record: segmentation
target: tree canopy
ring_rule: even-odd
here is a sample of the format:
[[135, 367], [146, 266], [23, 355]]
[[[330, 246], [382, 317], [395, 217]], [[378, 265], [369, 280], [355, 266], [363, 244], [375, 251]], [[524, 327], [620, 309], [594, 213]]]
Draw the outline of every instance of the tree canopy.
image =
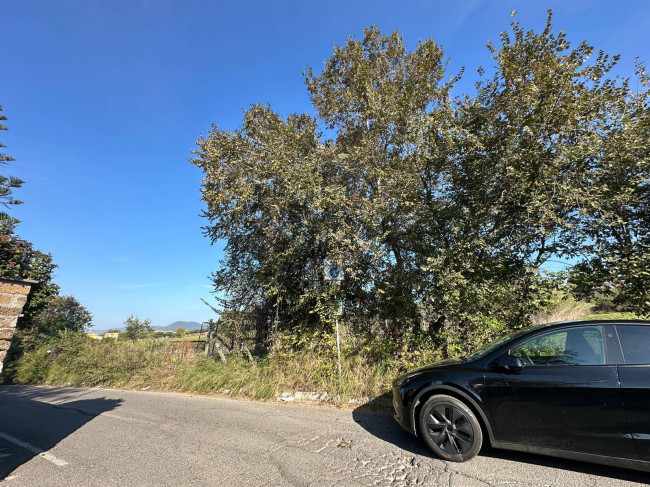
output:
[[23, 308], [23, 315], [19, 319], [17, 325], [19, 329], [30, 329], [34, 327], [36, 316], [48, 305], [48, 299], [58, 294], [59, 286], [54, 283], [54, 271], [57, 266], [53, 261], [52, 255], [33, 248], [32, 244], [20, 238], [15, 232], [15, 222], [7, 220], [4, 225], [0, 223], [0, 275], [10, 278], [25, 279], [37, 281], [32, 287], [27, 302]]
[[[14, 176], [6, 176], [0, 173], [0, 205], [4, 207], [5, 209], [12, 205], [19, 204], [22, 202], [14, 198], [13, 194], [13, 190], [22, 186], [23, 181]], [[8, 215], [1, 207], [0, 209], [0, 225], [16, 221]], [[9, 162], [14, 160], [12, 157], [4, 153], [0, 152], [0, 166], [4, 166]], [[2, 107], [0, 104], [0, 131], [4, 131], [8, 130], [7, 126], [3, 123], [8, 119], [2, 112]], [[0, 150], [6, 147], [1, 141], [0, 143]]]
[[133, 340], [147, 333], [152, 331], [150, 319], [141, 320], [137, 316], [131, 315], [124, 321], [125, 329], [124, 336], [128, 338]]
[[[213, 276], [216, 291], [224, 296], [225, 309], [253, 318], [264, 327], [319, 329], [329, 324], [328, 304], [335, 293], [346, 302], [346, 322], [397, 338], [408, 330], [418, 335], [425, 324], [431, 336], [441, 331], [443, 320], [461, 336], [483, 332], [495, 323], [512, 328], [526, 324], [559, 281], [548, 269], [550, 259], [570, 261], [571, 279], [577, 292], [585, 296], [616, 287], [621, 308], [649, 315], [648, 288], [650, 111], [648, 105], [648, 79], [640, 63], [636, 75], [639, 83], [610, 75], [619, 58], [595, 51], [586, 41], [572, 47], [564, 33], [553, 31], [551, 12], [543, 32], [526, 31], [514, 20], [509, 31], [501, 34], [499, 47], [488, 45], [493, 65], [479, 71], [474, 93], [455, 95], [460, 74], [447, 74], [443, 48], [430, 38], [408, 51], [399, 33], [383, 34], [375, 27], [365, 28], [362, 40], [351, 38], [336, 48], [319, 73], [306, 69], [306, 86], [317, 115], [291, 114], [283, 118], [268, 106], [257, 104], [245, 111], [243, 125], [232, 132], [215, 127], [198, 141], [193, 163], [203, 170], [202, 197], [206, 204], [206, 234], [214, 242], [225, 241], [225, 257]], [[326, 257], [343, 263], [346, 275], [340, 289], [325, 283], [322, 270]]]
[[81, 332], [89, 330], [92, 326], [92, 314], [72, 296], [54, 295], [47, 298], [45, 307], [34, 319], [34, 328], [40, 333], [49, 335], [53, 335], [60, 331], [68, 330]]

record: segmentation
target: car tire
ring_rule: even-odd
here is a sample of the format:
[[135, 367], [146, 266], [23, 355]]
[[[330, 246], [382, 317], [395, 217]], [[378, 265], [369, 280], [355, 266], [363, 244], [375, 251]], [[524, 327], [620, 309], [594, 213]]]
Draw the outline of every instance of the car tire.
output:
[[457, 398], [446, 395], [434, 395], [427, 400], [421, 409], [419, 420], [419, 430], [423, 439], [430, 449], [439, 457], [446, 461], [463, 462], [469, 460], [477, 455], [481, 448], [483, 439], [481, 427], [476, 417], [467, 405]]

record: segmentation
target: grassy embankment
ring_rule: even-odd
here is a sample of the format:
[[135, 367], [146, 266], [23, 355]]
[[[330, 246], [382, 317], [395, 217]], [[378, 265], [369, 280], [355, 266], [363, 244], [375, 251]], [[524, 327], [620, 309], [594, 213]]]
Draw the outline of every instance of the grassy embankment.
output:
[[[217, 358], [207, 358], [192, 345], [188, 348], [184, 343], [158, 339], [126, 340], [93, 340], [82, 334], [69, 333], [45, 343], [26, 353], [8, 367], [5, 380], [15, 383], [78, 386], [95, 386], [137, 389], [146, 387], [154, 390], [225, 394], [262, 400], [273, 398], [284, 391], [327, 391], [332, 398], [338, 396], [338, 402], [345, 402], [352, 397], [375, 397], [385, 392], [396, 371], [407, 361], [422, 356], [421, 352], [405, 355], [400, 362], [386, 361], [381, 365], [370, 358], [371, 351], [359, 350], [356, 356], [350, 349], [344, 350], [342, 378], [338, 378], [335, 349], [331, 352], [309, 347], [301, 352], [281, 352], [251, 361], [242, 356], [229, 354], [227, 363], [223, 363]], [[435, 355], [423, 356], [423, 362], [435, 360]]]
[[[204, 356], [195, 346], [163, 339], [123, 340], [94, 340], [79, 334], [65, 334], [33, 348], [7, 367], [3, 380], [23, 384], [39, 384], [77, 386], [96, 386], [135, 389], [146, 388], [165, 391], [182, 391], [208, 394], [215, 393], [264, 400], [272, 398], [286, 391], [324, 391], [337, 402], [345, 404], [351, 398], [375, 398], [388, 391], [391, 381], [398, 372], [429, 363], [441, 357], [435, 350], [404, 350], [387, 354], [380, 344], [370, 342], [355, 348], [344, 346], [341, 379], [337, 372], [335, 347], [331, 337], [306, 345], [301, 352], [281, 351], [252, 362], [240, 355], [229, 355], [227, 363]], [[537, 317], [537, 321], [544, 322], [583, 318], [634, 318], [631, 314], [616, 313], [594, 314], [588, 306], [574, 306], [569, 309], [557, 309], [551, 314]]]

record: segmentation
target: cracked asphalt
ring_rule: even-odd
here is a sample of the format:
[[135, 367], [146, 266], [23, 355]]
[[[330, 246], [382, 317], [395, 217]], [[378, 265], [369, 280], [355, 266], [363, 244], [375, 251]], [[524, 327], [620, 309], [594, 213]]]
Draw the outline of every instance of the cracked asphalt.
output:
[[267, 403], [183, 394], [95, 389], [14, 386], [0, 386], [0, 480], [5, 486], [201, 486], [205, 485], [290, 486], [406, 486], [415, 485], [448, 486], [617, 486], [648, 485], [650, 474], [528, 454], [486, 449], [473, 461], [462, 464], [444, 462], [433, 457], [426, 448], [399, 427], [388, 413], [308, 405]]

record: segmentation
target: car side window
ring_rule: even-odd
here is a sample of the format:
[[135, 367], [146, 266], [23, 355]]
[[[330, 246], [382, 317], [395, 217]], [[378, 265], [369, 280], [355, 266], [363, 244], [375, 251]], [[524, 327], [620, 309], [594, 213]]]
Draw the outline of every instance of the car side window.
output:
[[623, 351], [626, 364], [633, 365], [650, 364], [650, 326], [621, 325], [617, 325], [617, 330]]
[[526, 365], [545, 366], [590, 365], [605, 365], [605, 350], [603, 330], [601, 326], [583, 326], [556, 330], [541, 334], [526, 341], [510, 351], [510, 354], [520, 358]]

